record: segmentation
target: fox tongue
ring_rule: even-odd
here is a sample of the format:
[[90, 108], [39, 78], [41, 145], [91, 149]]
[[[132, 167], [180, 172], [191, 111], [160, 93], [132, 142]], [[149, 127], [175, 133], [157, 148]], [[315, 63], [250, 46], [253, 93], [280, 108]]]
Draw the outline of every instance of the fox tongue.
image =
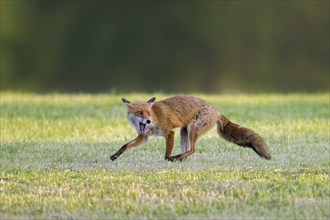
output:
[[141, 123], [139, 124], [140, 128], [140, 130], [143, 134], [145, 130], [145, 124]]

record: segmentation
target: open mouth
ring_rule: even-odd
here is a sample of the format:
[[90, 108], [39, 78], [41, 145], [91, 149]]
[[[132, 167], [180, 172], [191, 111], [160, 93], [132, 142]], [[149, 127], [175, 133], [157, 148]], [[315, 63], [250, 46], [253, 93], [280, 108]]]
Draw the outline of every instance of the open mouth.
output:
[[140, 132], [143, 133], [145, 132], [145, 124], [141, 123], [139, 123]]

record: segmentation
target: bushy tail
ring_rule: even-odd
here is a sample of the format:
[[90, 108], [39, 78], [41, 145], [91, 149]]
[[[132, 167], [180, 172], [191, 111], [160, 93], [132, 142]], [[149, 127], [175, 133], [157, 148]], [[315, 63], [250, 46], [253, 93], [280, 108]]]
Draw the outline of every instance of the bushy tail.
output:
[[226, 140], [234, 143], [240, 146], [252, 148], [259, 156], [263, 157], [268, 160], [271, 159], [270, 151], [269, 150], [267, 145], [261, 136], [250, 129], [242, 127], [237, 124], [231, 122], [228, 118], [223, 115], [220, 115], [218, 120], [217, 125], [218, 134]]

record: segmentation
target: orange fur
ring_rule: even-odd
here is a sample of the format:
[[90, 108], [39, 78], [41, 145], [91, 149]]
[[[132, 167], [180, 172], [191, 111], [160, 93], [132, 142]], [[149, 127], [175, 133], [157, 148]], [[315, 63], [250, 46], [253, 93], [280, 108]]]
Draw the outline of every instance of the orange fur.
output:
[[[218, 126], [218, 133], [225, 139], [241, 146], [252, 148], [259, 155], [267, 159], [271, 158], [268, 147], [261, 136], [249, 129], [241, 127], [229, 121], [225, 116], [220, 113], [208, 102], [199, 98], [188, 96], [175, 96], [161, 101], [155, 102], [155, 98], [152, 98], [145, 103], [140, 102], [132, 103], [123, 98], [122, 100], [126, 105], [128, 110], [127, 117], [130, 122], [138, 132], [138, 137], [132, 141], [126, 144], [111, 157], [112, 161], [116, 159], [128, 148], [138, 146], [146, 142], [149, 135], [156, 135], [165, 137], [166, 143], [165, 159], [170, 161], [183, 160], [195, 152], [195, 146], [198, 138], [216, 125]], [[181, 154], [175, 156], [171, 156], [174, 143], [174, 134], [173, 129], [181, 127]]]

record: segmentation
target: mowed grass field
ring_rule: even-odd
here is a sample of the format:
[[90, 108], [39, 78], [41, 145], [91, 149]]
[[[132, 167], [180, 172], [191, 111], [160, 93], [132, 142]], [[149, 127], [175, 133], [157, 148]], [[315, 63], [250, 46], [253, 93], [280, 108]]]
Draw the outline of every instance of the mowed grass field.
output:
[[[155, 95], [158, 100], [171, 96], [164, 94], [130, 94], [126, 95], [108, 94], [96, 95], [78, 94], [74, 95], [56, 94], [41, 95], [1, 92], [1, 147], [0, 162], [1, 168], [0, 185], [1, 189], [0, 219], [39, 218], [138, 219], [235, 219], [239, 218], [286, 219], [330, 219], [330, 165], [329, 126], [330, 110], [328, 93], [312, 94], [264, 95], [196, 95], [209, 101], [221, 112], [238, 124], [251, 128], [260, 134], [269, 145], [273, 158], [269, 161], [259, 157], [250, 149], [240, 147], [220, 139], [214, 129], [199, 139], [195, 153], [185, 161], [172, 163], [164, 160], [165, 142], [163, 137], [150, 137], [146, 145], [127, 151], [115, 161], [110, 161], [109, 156], [117, 151], [125, 143], [136, 137], [136, 131], [131, 127], [126, 118], [126, 107], [121, 101], [122, 96], [132, 101], [143, 101]], [[174, 154], [179, 153], [179, 130], [176, 130]]]

